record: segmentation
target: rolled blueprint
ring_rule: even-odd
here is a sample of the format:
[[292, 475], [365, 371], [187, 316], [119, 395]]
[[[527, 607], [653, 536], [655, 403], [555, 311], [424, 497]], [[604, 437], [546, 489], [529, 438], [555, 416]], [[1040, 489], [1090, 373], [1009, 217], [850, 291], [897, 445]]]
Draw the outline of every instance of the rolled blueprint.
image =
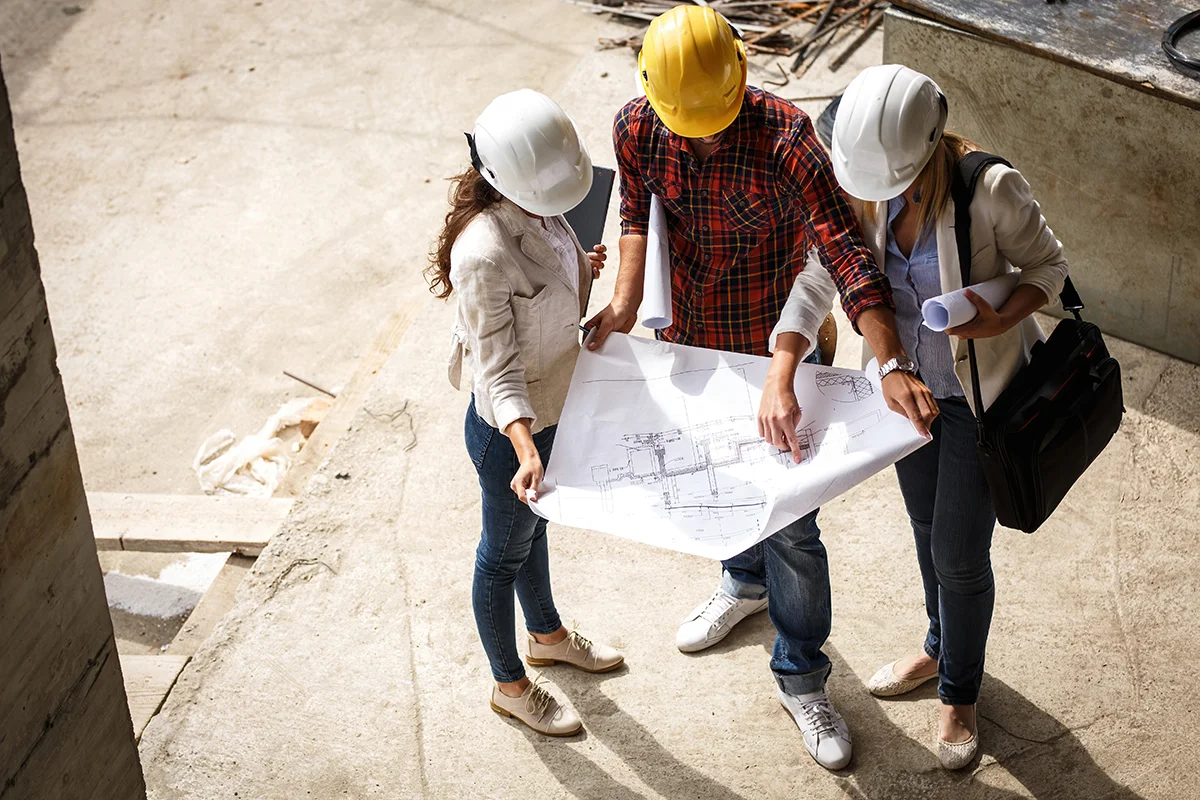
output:
[[[928, 299], [922, 306], [922, 313], [925, 325], [932, 330], [941, 331], [967, 323], [977, 315], [978, 311], [974, 304], [964, 295], [965, 288]], [[1000, 307], [1007, 301], [1019, 282], [1019, 273], [1007, 273], [996, 278], [968, 287], [995, 307]]]
[[673, 319], [672, 310], [669, 241], [666, 222], [665, 210], [656, 195], [651, 197], [642, 307], [644, 313], [643, 326], [656, 330], [670, 327]]

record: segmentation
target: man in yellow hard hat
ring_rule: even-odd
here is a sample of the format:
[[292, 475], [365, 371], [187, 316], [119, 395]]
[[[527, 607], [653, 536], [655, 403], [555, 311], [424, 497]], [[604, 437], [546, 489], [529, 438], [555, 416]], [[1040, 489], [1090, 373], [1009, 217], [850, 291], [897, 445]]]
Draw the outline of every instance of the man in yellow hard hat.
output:
[[[814, 350], [816, 330], [832, 303], [835, 284], [846, 313], [879, 358], [887, 402], [926, 434], [937, 406], [905, 355], [896, 329], [889, 283], [864, 244], [850, 206], [838, 188], [828, 157], [817, 141], [809, 117], [789, 102], [747, 84], [746, 50], [736, 31], [713, 8], [679, 6], [653, 20], [647, 32], [637, 65], [645, 96], [629, 102], [615, 117], [614, 140], [621, 178], [620, 265], [613, 302], [589, 322], [593, 350], [613, 331], [628, 332], [635, 323], [642, 296], [650, 199], [656, 195], [665, 208], [671, 257], [673, 324], [659, 333], [665, 341], [773, 357], [759, 412], [759, 430], [768, 442], [799, 457], [796, 433], [801, 413], [792, 387], [798, 362]], [[851, 758], [851, 733], [824, 691], [831, 662], [821, 650], [830, 631], [831, 607], [828, 566], [814, 512], [724, 564], [721, 586], [680, 627], [676, 645], [688, 653], [716, 644], [743, 618], [767, 607], [778, 632], [771, 664], [781, 702], [795, 718], [812, 758], [829, 769], [843, 768]]]

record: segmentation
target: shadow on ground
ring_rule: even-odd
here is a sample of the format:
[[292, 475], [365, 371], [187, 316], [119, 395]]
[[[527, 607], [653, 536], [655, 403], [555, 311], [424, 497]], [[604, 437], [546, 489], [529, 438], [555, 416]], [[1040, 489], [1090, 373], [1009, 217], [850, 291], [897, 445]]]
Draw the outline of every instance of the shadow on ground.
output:
[[8, 0], [0, 5], [0, 55], [6, 60], [6, 78], [10, 95], [15, 104], [34, 74], [47, 63], [56, 43], [65, 36], [86, 11], [80, 4], [69, 0], [48, 3], [41, 0]]
[[[1015, 800], [1030, 797], [1040, 800], [1144, 800], [1141, 796], [1109, 777], [1070, 728], [1040, 708], [1008, 684], [990, 674], [985, 677], [980, 703], [981, 752], [972, 768], [955, 774], [942, 770], [931, 747], [906, 735], [886, 714], [882, 703], [928, 703], [930, 732], [933, 736], [936, 690], [932, 682], [906, 696], [883, 702], [869, 695], [864, 684], [833, 646], [825, 647], [834, 665], [830, 689], [856, 736], [856, 756], [849, 768], [836, 774], [839, 785], [850, 797], [874, 800], [910, 800], [916, 798], [955, 800]], [[664, 797], [739, 800], [747, 798], [679, 760], [644, 726], [623, 711], [602, 691], [603, 683], [628, 673], [628, 667], [606, 676], [586, 676], [567, 673], [556, 676], [585, 719], [588, 729], [578, 741], [593, 737], [618, 756], [649, 787]], [[588, 800], [630, 800], [641, 797], [579, 751], [526, 730], [535, 751], [568, 794]], [[757, 644], [770, 654], [775, 631], [763, 613], [746, 621], [720, 645], [693, 657], [702, 658]], [[998, 768], [1007, 772], [1022, 788], [1020, 792], [983, 783], [982, 776]], [[799, 733], [795, 732], [795, 748], [803, 748]], [[925, 765], [914, 772], [913, 764]]]

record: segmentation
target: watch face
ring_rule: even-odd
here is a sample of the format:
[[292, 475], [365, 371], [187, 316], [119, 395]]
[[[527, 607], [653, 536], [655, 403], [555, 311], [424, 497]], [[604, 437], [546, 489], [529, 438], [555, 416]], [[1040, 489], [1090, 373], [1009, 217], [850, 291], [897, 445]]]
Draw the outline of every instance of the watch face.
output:
[[915, 364], [911, 359], [906, 356], [900, 356], [897, 360], [897, 368], [906, 372], [915, 372], [916, 368]]

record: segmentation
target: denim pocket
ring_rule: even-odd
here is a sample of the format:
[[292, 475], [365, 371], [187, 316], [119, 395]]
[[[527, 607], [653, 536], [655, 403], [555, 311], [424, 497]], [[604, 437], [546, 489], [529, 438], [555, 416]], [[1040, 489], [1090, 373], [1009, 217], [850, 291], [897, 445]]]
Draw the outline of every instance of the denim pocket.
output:
[[481, 470], [491, 441], [497, 430], [485, 422], [476, 412], [473, 401], [468, 410], [464, 428], [464, 436], [467, 452], [476, 470]]

